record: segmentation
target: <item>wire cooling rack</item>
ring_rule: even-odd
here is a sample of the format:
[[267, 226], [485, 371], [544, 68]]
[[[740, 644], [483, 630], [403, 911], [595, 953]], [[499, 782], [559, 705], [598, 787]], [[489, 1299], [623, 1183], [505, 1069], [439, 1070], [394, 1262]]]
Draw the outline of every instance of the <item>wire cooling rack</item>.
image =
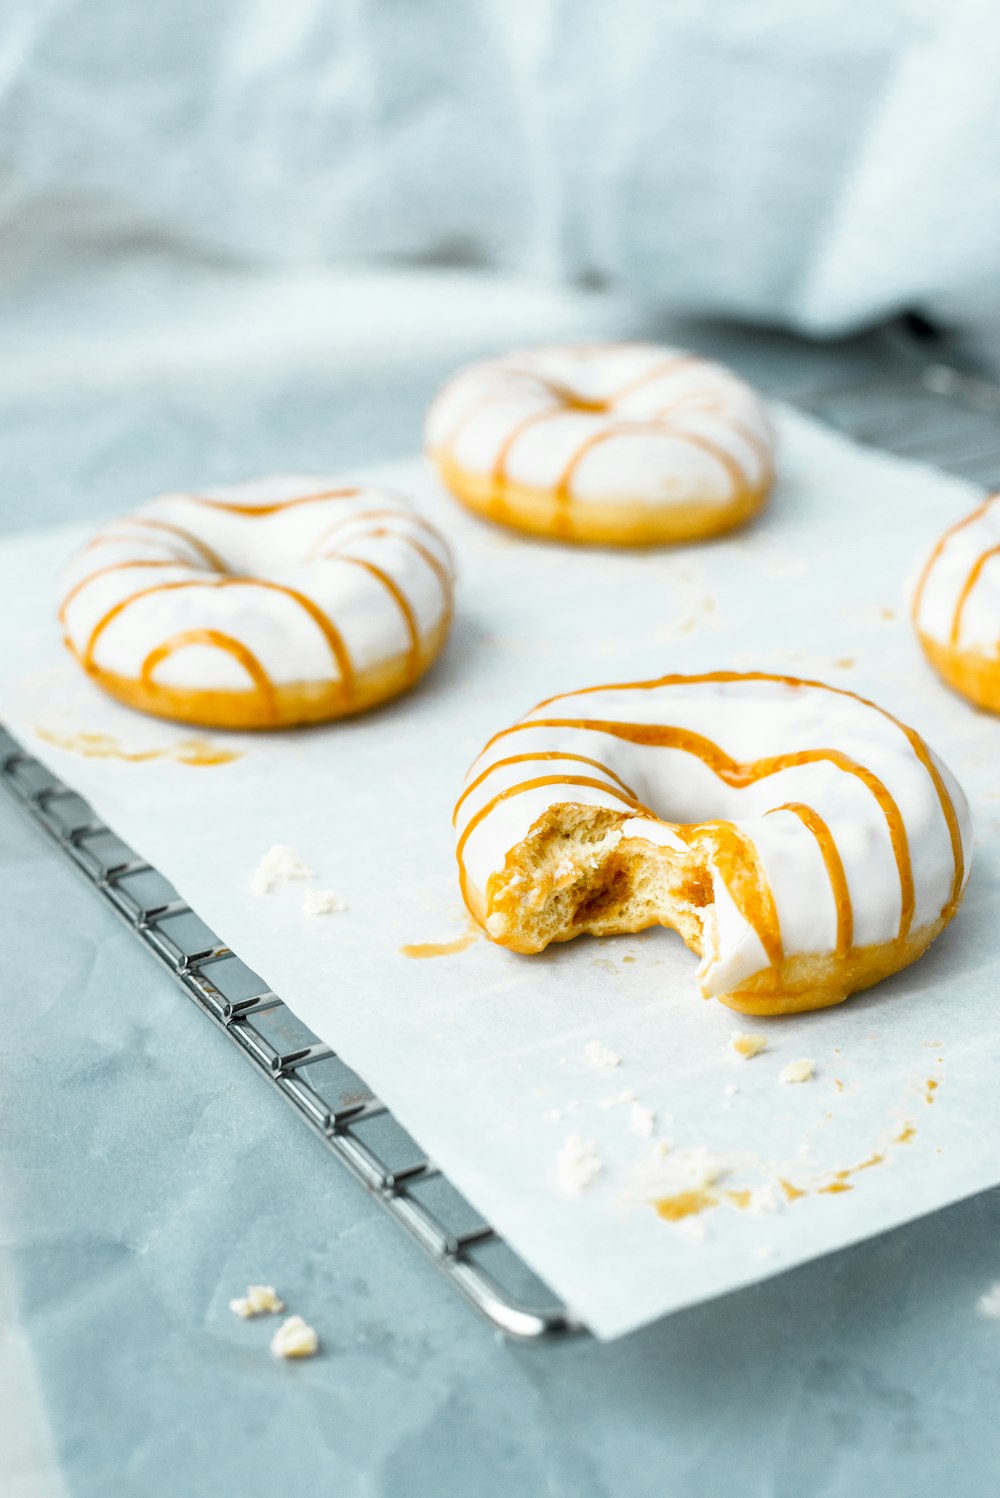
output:
[[255, 1068], [323, 1141], [329, 1151], [369, 1190], [445, 1272], [454, 1285], [500, 1332], [530, 1342], [581, 1329], [565, 1308], [431, 1162], [373, 1093], [196, 915], [170, 884], [94, 815], [89, 805], [0, 728], [0, 780], [197, 1005], [229, 1038]]
[[934, 353], [947, 354], [948, 350], [929, 339], [918, 342], [903, 329], [895, 331], [891, 345], [913, 362], [911, 369], [903, 364], [896, 375], [852, 380], [812, 392], [790, 391], [790, 401], [856, 440], [913, 461], [929, 463], [991, 489], [1000, 488], [1000, 385], [977, 374], [964, 371]]
[[[459, 1292], [503, 1334], [527, 1341], [541, 1341], [583, 1329], [572, 1315], [429, 1160], [373, 1093], [198, 917], [167, 882], [97, 817], [90, 806], [0, 728], [0, 780], [195, 1002], [321, 1139], [330, 1153], [370, 1191], [442, 1269]], [[784, 391], [795, 403], [856, 439], [915, 460], [929, 462], [992, 488], [1000, 487], [1000, 386], [940, 362], [925, 362], [890, 378], [857, 379], [817, 391]]]

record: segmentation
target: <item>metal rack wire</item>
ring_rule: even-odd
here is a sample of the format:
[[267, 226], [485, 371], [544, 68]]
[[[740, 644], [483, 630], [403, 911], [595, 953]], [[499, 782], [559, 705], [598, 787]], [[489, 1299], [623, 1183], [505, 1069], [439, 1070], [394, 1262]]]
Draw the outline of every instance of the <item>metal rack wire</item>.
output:
[[[56, 843], [194, 1001], [321, 1139], [330, 1152], [370, 1191], [443, 1270], [460, 1293], [502, 1333], [528, 1341], [540, 1341], [583, 1329], [570, 1313], [429, 1160], [369, 1088], [228, 949], [152, 867], [117, 838], [84, 801], [0, 728], [0, 780], [32, 818]], [[790, 396], [798, 405], [856, 439], [912, 459], [929, 462], [990, 487], [1000, 487], [1000, 386], [941, 362], [930, 362], [924, 361], [892, 378], [880, 377]]]
[[366, 1085], [200, 920], [169, 883], [112, 832], [84, 801], [0, 728], [0, 781], [160, 962], [188, 995], [320, 1138], [329, 1150], [409, 1232], [471, 1304], [503, 1334], [529, 1342], [580, 1329], [572, 1316], [439, 1171]]

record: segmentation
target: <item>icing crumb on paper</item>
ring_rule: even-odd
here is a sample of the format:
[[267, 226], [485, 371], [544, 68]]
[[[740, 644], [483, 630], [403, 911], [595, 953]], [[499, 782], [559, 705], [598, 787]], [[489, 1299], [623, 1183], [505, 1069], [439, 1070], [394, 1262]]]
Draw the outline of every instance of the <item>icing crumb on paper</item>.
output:
[[779, 1082], [783, 1084], [795, 1084], [808, 1082], [813, 1079], [815, 1064], [812, 1059], [801, 1059], [788, 1063], [779, 1074]]
[[621, 1065], [621, 1058], [618, 1054], [595, 1039], [587, 1043], [584, 1053], [588, 1062], [596, 1067], [615, 1068]]
[[347, 902], [339, 898], [332, 890], [307, 890], [304, 892], [303, 909], [305, 916], [315, 917], [343, 911], [349, 908]]
[[742, 1058], [747, 1060], [751, 1059], [766, 1049], [768, 1041], [765, 1035], [733, 1030], [730, 1036], [729, 1047], [732, 1052]]
[[317, 1334], [313, 1328], [307, 1324], [301, 1316], [293, 1315], [284, 1322], [275, 1333], [270, 1345], [272, 1354], [276, 1357], [287, 1359], [299, 1359], [313, 1356], [318, 1350], [319, 1342]]
[[655, 1124], [655, 1110], [638, 1102], [634, 1102], [631, 1107], [629, 1117], [629, 1126], [632, 1132], [641, 1136], [649, 1137], [653, 1135]]
[[556, 1182], [561, 1193], [568, 1196], [579, 1196], [588, 1188], [602, 1168], [602, 1162], [598, 1154], [596, 1144], [577, 1135], [569, 1135], [556, 1158]]
[[275, 844], [262, 856], [251, 882], [251, 892], [260, 896], [271, 893], [275, 888], [294, 880], [313, 878], [313, 872], [293, 849], [286, 845]]
[[266, 1314], [276, 1314], [284, 1309], [284, 1302], [279, 1299], [274, 1287], [265, 1285], [249, 1285], [245, 1297], [233, 1299], [229, 1303], [229, 1310], [244, 1319]]

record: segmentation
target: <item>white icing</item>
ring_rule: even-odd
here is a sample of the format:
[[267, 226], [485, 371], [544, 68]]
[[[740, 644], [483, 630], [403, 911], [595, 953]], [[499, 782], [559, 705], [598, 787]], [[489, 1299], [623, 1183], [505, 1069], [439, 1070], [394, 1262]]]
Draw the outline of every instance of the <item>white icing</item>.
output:
[[[1000, 495], [996, 495], [952, 530], [929, 551], [915, 577], [910, 594], [914, 601], [914, 621], [920, 631], [939, 644], [1000, 658]], [[975, 566], [991, 551], [962, 606], [957, 639], [952, 639], [957, 608]]]
[[[135, 593], [175, 583], [129, 602], [99, 633], [93, 655], [94, 666], [127, 678], [138, 677], [152, 652], [177, 635], [210, 628], [236, 639], [254, 655], [273, 684], [336, 682], [341, 672], [321, 625], [285, 588], [304, 596], [336, 627], [357, 673], [406, 654], [412, 645], [408, 624], [400, 604], [380, 578], [344, 555], [372, 565], [390, 578], [410, 607], [422, 646], [449, 610], [453, 571], [448, 549], [438, 532], [395, 494], [325, 478], [279, 475], [237, 486], [159, 496], [130, 516], [110, 522], [72, 561], [65, 579], [63, 622], [69, 644], [82, 659], [94, 631], [109, 612]], [[161, 685], [206, 690], [241, 689], [252, 684], [235, 656], [211, 644], [190, 643], [163, 658], [152, 675]], [[224, 564], [226, 583], [203, 552], [205, 547]], [[257, 508], [257, 515], [218, 507], [211, 502]], [[303, 504], [296, 500], [339, 491]], [[342, 556], [323, 557], [334, 546]]]
[[[563, 697], [533, 709], [521, 722], [540, 725], [501, 733], [470, 769], [457, 817], [457, 835], [501, 792], [540, 776], [561, 778], [558, 783], [517, 792], [495, 803], [465, 839], [461, 858], [470, 887], [481, 892], [548, 807], [569, 801], [629, 812], [632, 808], [616, 776], [654, 816], [630, 815], [621, 827], [623, 836], [684, 850], [677, 828], [707, 821], [731, 821], [755, 848], [774, 896], [785, 955], [829, 953], [836, 949], [837, 917], [831, 881], [818, 841], [787, 803], [801, 803], [824, 819], [839, 853], [852, 905], [854, 948], [887, 942], [899, 935], [903, 889], [886, 816], [872, 789], [854, 773], [826, 759], [788, 766], [739, 787], [726, 784], [698, 755], [683, 748], [636, 744], [595, 728], [574, 727], [571, 720], [675, 726], [710, 740], [740, 764], [810, 750], [834, 750], [877, 776], [897, 805], [908, 839], [914, 890], [913, 932], [936, 921], [951, 898], [956, 866], [950, 832], [937, 788], [901, 726], [875, 707], [852, 695], [819, 685], [745, 676], [723, 681], [686, 678], [647, 686], [614, 686]], [[702, 959], [703, 989], [723, 993], [768, 965], [760, 937], [737, 908], [719, 871], [712, 865], [715, 945]], [[971, 823], [965, 795], [945, 767], [932, 755], [960, 825], [966, 878], [971, 854]], [[572, 758], [501, 763], [512, 755], [547, 753], [595, 759], [597, 766]], [[598, 788], [570, 783], [580, 776], [599, 782]]]
[[[569, 493], [581, 503], [621, 500], [653, 506], [698, 502], [724, 504], [734, 499], [736, 484], [724, 460], [697, 444], [699, 436], [734, 460], [742, 475], [742, 488], [756, 489], [766, 477], [774, 442], [764, 409], [752, 390], [721, 365], [672, 349], [644, 343], [577, 348], [531, 350], [476, 364], [460, 372], [438, 393], [427, 418], [426, 441], [432, 456], [449, 459], [466, 471], [483, 477], [494, 473], [502, 456], [507, 479], [539, 490], [554, 487], [587, 440], [605, 432], [608, 437], [585, 452], [573, 471]], [[607, 409], [597, 411], [574, 408], [572, 400], [608, 402]]]

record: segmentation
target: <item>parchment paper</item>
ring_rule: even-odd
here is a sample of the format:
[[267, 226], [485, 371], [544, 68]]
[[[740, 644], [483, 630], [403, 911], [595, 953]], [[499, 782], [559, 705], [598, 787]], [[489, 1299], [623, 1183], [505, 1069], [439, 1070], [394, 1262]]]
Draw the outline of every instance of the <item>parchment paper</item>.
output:
[[[442, 1168], [599, 1336], [613, 1338], [670, 1310], [730, 1290], [1000, 1182], [996, 910], [1000, 871], [1000, 725], [946, 692], [921, 659], [900, 601], [904, 578], [923, 545], [976, 499], [966, 484], [858, 449], [792, 412], [779, 412], [782, 479], [769, 515], [741, 536], [707, 546], [629, 556], [522, 541], [465, 516], [415, 461], [368, 475], [407, 491], [451, 533], [461, 569], [457, 630], [444, 660], [415, 694], [359, 721], [277, 737], [209, 736], [241, 757], [216, 767], [193, 767], [168, 756], [193, 731], [142, 718], [102, 698], [63, 653], [53, 618], [58, 568], [84, 532], [70, 528], [10, 542], [0, 554], [5, 629], [0, 647], [0, 712], [12, 731], [167, 876], [220, 936], [363, 1075]], [[468, 930], [456, 883], [449, 814], [467, 764], [486, 738], [545, 695], [597, 682], [733, 666], [816, 676], [869, 694], [921, 730], [962, 779], [973, 805], [978, 845], [968, 896], [956, 922], [917, 966], [840, 1008], [794, 1019], [747, 1022], [697, 997], [693, 958], [671, 932], [575, 943], [526, 959], [476, 941], [457, 954], [422, 961], [401, 954], [403, 945], [457, 941]], [[290, 844], [351, 908], [312, 920], [302, 912], [303, 884], [255, 897], [249, 883], [261, 855], [275, 842]], [[592, 1144], [602, 1167], [589, 1189], [570, 1197], [558, 1190], [556, 1159], [570, 1134]], [[57, 743], [102, 733], [125, 752], [167, 750], [161, 759], [90, 758]], [[651, 1203], [691, 1187], [705, 1209], [665, 1221]], [[734, 1027], [767, 1034], [768, 1050], [747, 1062], [727, 1051]], [[637, 1134], [630, 1104], [602, 1107], [626, 1090], [656, 1113], [654, 1137]], [[780, 1068], [805, 1056], [816, 1062], [814, 1081], [783, 1086]], [[595, 1066], [585, 1050], [594, 1039], [621, 1057], [618, 1067]]]

